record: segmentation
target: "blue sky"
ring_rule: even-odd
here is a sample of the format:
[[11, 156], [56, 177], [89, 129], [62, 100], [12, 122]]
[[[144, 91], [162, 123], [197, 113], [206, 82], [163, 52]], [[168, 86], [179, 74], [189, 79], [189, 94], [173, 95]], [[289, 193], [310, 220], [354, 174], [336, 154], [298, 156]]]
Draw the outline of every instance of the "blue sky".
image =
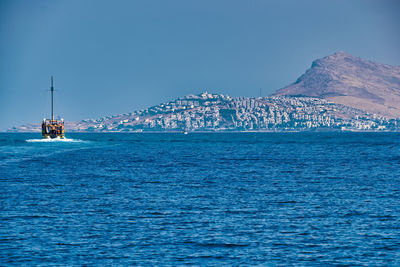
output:
[[51, 75], [55, 76], [56, 100], [55, 113], [71, 121], [129, 112], [174, 99], [180, 96], [204, 91], [228, 94], [234, 96], [258, 96], [260, 87], [264, 96], [295, 81], [311, 64], [313, 60], [341, 50], [357, 56], [392, 65], [400, 65], [400, 1], [338, 0], [334, 1], [288, 0], [273, 1], [263, 0], [234, 1], [208, 0], [197, 1], [191, 0], [102, 1], [98, 0], [40, 0], [34, 1], [0, 0], [0, 132], [16, 125], [37, 122], [49, 116], [50, 104], [49, 84]]

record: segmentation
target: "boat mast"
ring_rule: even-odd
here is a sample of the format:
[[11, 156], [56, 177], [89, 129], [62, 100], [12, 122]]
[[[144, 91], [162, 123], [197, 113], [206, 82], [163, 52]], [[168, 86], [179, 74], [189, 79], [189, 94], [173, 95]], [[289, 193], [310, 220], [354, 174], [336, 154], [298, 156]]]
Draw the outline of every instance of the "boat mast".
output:
[[52, 121], [54, 120], [53, 107], [53, 97], [54, 93], [53, 80], [53, 76], [51, 76], [51, 117]]

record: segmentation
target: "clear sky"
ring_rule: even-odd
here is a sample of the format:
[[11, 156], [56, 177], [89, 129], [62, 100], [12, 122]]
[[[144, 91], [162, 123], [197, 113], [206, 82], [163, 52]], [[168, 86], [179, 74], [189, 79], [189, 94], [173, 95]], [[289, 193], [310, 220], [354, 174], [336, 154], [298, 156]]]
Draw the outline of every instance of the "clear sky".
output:
[[233, 96], [258, 96], [260, 87], [264, 96], [295, 81], [311, 64], [313, 60], [341, 50], [357, 56], [392, 65], [400, 65], [400, 1], [369, 0], [325, 0], [278, 0], [274, 1], [262, 0], [200, 0], [148, 0], [144, 1], [58, 0], [0, 0], [0, 131], [21, 124], [39, 122], [45, 117], [49, 117], [50, 107], [50, 76], [54, 74], [56, 91], [55, 113], [71, 121], [129, 112], [147, 107], [185, 95], [205, 91], [227, 94]]

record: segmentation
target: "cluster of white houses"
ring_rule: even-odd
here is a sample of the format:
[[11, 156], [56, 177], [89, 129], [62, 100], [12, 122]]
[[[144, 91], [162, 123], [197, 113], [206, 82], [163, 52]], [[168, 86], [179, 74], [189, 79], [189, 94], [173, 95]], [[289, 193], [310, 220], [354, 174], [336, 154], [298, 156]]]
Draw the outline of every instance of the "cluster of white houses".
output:
[[248, 130], [282, 131], [289, 130], [332, 129], [347, 130], [376, 130], [397, 129], [400, 125], [400, 121], [366, 113], [360, 110], [345, 106], [336, 104], [323, 99], [304, 97], [262, 97], [254, 98], [240, 97], [236, 98], [224, 95], [205, 93], [198, 95], [190, 95], [143, 110], [136, 111], [128, 114], [123, 114], [92, 120], [84, 120], [79, 130], [106, 131], [211, 131]]

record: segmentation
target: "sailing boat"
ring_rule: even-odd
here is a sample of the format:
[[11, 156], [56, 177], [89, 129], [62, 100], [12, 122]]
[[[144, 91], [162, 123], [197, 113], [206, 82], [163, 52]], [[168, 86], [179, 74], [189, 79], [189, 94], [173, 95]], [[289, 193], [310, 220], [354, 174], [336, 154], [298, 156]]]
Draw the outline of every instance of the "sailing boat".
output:
[[64, 139], [65, 137], [64, 127], [64, 123], [63, 119], [59, 120], [55, 120], [54, 117], [54, 93], [53, 80], [53, 76], [51, 76], [51, 89], [50, 87], [51, 95], [51, 119], [43, 119], [42, 126], [42, 137], [48, 139], [55, 139], [53, 138]]

